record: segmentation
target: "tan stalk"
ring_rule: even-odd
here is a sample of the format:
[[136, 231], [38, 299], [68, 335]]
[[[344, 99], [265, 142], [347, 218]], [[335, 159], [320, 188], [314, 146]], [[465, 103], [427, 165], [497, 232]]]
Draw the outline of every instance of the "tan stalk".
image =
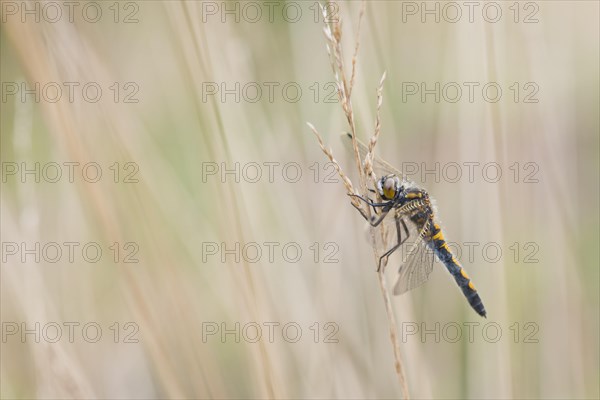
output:
[[[327, 41], [327, 50], [338, 89], [338, 94], [352, 134], [352, 140], [355, 159], [360, 178], [360, 191], [365, 197], [367, 193], [366, 176], [370, 177], [373, 185], [377, 178], [373, 170], [373, 161], [375, 147], [381, 130], [380, 112], [383, 99], [382, 93], [386, 72], [382, 76], [377, 89], [377, 108], [375, 129], [368, 145], [368, 152], [364, 161], [364, 168], [360, 157], [356, 137], [355, 123], [351, 99], [355, 76], [357, 58], [359, 46], [359, 35], [362, 18], [365, 12], [366, 2], [363, 0], [360, 12], [356, 37], [355, 49], [352, 59], [352, 67], [350, 80], [346, 80], [341, 44], [342, 32], [340, 19], [330, 21], [324, 7], [321, 7], [325, 21], [324, 31]], [[384, 273], [385, 268], [381, 268], [377, 275], [380, 288], [383, 298], [388, 320], [390, 338], [393, 348], [395, 363], [395, 370], [401, 387], [403, 399], [409, 399], [409, 393], [402, 362], [394, 313], [388, 288]], [[307, 123], [315, 135], [323, 152], [333, 164], [344, 184], [348, 193], [355, 193], [350, 179], [346, 176], [334, 157], [331, 149], [326, 148], [320, 135], [312, 124]], [[363, 216], [369, 218], [371, 214], [370, 207], [363, 207], [362, 203], [358, 201], [356, 197], [351, 197], [351, 202]], [[378, 231], [371, 229], [371, 239], [375, 245], [375, 234], [381, 234], [385, 244], [385, 230]], [[377, 247], [373, 246], [375, 263], [378, 264], [380, 256]], [[384, 267], [388, 261], [384, 260]]]

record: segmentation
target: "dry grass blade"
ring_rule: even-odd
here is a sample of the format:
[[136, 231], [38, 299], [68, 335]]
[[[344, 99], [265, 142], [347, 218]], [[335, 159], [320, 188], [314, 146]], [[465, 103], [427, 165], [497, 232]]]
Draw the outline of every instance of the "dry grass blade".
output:
[[[378, 273], [378, 277], [385, 305], [390, 327], [390, 339], [393, 345], [395, 360], [395, 369], [400, 381], [404, 399], [409, 399], [409, 394], [408, 389], [401, 360], [401, 356], [398, 339], [397, 327], [393, 310], [386, 280], [384, 272], [388, 259], [384, 259], [384, 267]], [[371, 179], [376, 180], [376, 176], [373, 170], [373, 164], [374, 152], [379, 136], [381, 129], [381, 122], [380, 113], [383, 100], [383, 84], [386, 78], [386, 72], [384, 72], [380, 80], [377, 90], [377, 105], [376, 120], [374, 132], [368, 144], [368, 151], [365, 160], [365, 172]], [[382, 229], [383, 242], [386, 243], [385, 237], [385, 233]]]
[[[360, 12], [356, 38], [355, 51], [352, 58], [352, 68], [350, 80], [346, 80], [341, 44], [342, 32], [340, 19], [330, 21], [324, 7], [320, 6], [326, 21], [324, 31], [327, 41], [327, 50], [336, 81], [341, 104], [350, 128], [356, 165], [359, 172], [361, 193], [367, 195], [366, 175], [375, 182], [376, 176], [373, 170], [372, 162], [374, 151], [380, 132], [381, 125], [380, 112], [383, 99], [382, 93], [386, 72], [381, 79], [377, 91], [377, 115], [374, 133], [369, 142], [369, 149], [363, 166], [359, 155], [351, 97], [355, 77], [356, 61], [358, 53], [360, 28], [366, 5], [364, 0]], [[409, 393], [402, 362], [395, 319], [383, 267], [378, 273], [378, 281], [383, 298], [389, 325], [390, 335], [394, 353], [395, 369], [401, 387], [403, 399], [409, 399]], [[331, 149], [327, 149], [313, 124], [307, 123], [315, 135], [322, 150], [334, 165], [349, 193], [355, 193], [352, 184], [343, 171], [333, 156]], [[371, 210], [366, 206], [366, 213], [361, 205], [354, 196], [351, 202], [363, 216], [368, 219], [371, 215]], [[377, 246], [373, 246], [375, 263], [379, 262], [380, 255]], [[371, 238], [375, 244], [375, 234], [386, 234], [371, 228]]]
[[360, 34], [362, 20], [365, 12], [366, 7], [366, 3], [367, 2], [363, 1], [361, 7], [360, 13], [359, 14], [357, 31], [355, 41], [355, 49], [352, 60], [352, 69], [350, 81], [349, 95], [350, 97], [353, 87], [355, 78], [356, 66], [356, 62], [360, 43], [359, 38], [359, 32]]
[[369, 176], [374, 180], [376, 180], [375, 174], [372, 168], [374, 156], [374, 150], [380, 133], [381, 123], [380, 112], [383, 101], [383, 97], [382, 93], [383, 89], [383, 84], [386, 78], [386, 72], [384, 72], [380, 80], [379, 85], [377, 89], [377, 104], [376, 121], [374, 133], [371, 138], [368, 145], [368, 151], [365, 160], [365, 173]]
[[[321, 4], [321, 9], [325, 23], [324, 31], [327, 41], [327, 50], [338, 89], [338, 94], [342, 107], [347, 119], [353, 138], [353, 146], [356, 164], [359, 171], [361, 191], [366, 192], [366, 181], [363, 174], [362, 163], [359, 156], [358, 147], [355, 139], [356, 135], [354, 116], [351, 100], [351, 95], [354, 81], [356, 60], [359, 44], [358, 37], [360, 30], [361, 21], [364, 14], [365, 2], [363, 4], [359, 18], [359, 22], [357, 31], [355, 51], [352, 61], [353, 68], [352, 68], [350, 84], [346, 78], [341, 42], [342, 36], [341, 18], [334, 19], [329, 16], [325, 8]], [[368, 209], [366, 213], [371, 213]]]

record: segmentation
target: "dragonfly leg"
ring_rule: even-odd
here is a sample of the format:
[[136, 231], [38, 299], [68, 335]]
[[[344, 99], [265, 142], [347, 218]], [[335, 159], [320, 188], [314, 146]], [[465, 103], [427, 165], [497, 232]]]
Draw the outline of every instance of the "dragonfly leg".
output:
[[377, 219], [375, 219], [373, 215], [373, 218], [369, 222], [372, 227], [377, 227], [385, 218], [388, 214], [390, 210], [391, 209], [384, 209]]
[[[400, 222], [402, 225], [404, 229], [406, 236], [403, 241], [400, 238], [400, 245], [402, 244], [408, 239], [409, 235], [408, 229], [404, 220], [405, 219], [399, 218]], [[400, 229], [398, 225], [398, 218], [396, 222], [397, 228], [398, 237], [401, 238], [401, 234]]]
[[348, 194], [348, 196], [355, 197], [356, 197], [362, 200], [368, 204], [374, 207], [382, 207], [389, 206], [389, 202], [379, 203], [372, 202], [374, 201], [356, 194]]
[[[376, 210], [375, 206], [371, 205], [375, 214], [377, 214], [377, 210]], [[373, 193], [376, 193], [375, 190], [368, 188], [367, 190]], [[372, 204], [372, 201], [371, 202]]]
[[390, 202], [382, 203], [374, 203], [371, 199], [365, 198], [359, 195], [353, 194], [347, 194], [352, 197], [357, 197], [365, 202], [369, 205], [373, 207], [374, 213], [377, 214], [376, 207], [382, 207], [383, 210], [377, 219], [372, 215], [370, 220], [361, 209], [353, 204], [353, 205], [370, 224], [374, 227], [378, 226], [381, 223], [392, 207], [394, 205]]
[[368, 215], [364, 212], [362, 208], [358, 206], [353, 203], [352, 204], [359, 212], [363, 217], [364, 219], [368, 221], [369, 219]]
[[[388, 257], [402, 245], [408, 238], [409, 233], [405, 223], [402, 218], [396, 218], [395, 222], [398, 240], [396, 244], [384, 254], [380, 257], [377, 272], [380, 272], [381, 266], [383, 259]], [[404, 228], [406, 236], [402, 241], [402, 236], [400, 224], [401, 226], [401, 223]]]

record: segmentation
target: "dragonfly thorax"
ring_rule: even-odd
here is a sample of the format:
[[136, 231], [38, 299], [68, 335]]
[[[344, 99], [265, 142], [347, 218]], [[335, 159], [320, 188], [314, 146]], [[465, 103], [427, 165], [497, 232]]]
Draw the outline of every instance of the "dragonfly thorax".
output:
[[402, 185], [398, 176], [394, 175], [387, 175], [382, 177], [377, 183], [377, 189], [379, 194], [383, 199], [388, 200], [394, 200], [404, 189]]

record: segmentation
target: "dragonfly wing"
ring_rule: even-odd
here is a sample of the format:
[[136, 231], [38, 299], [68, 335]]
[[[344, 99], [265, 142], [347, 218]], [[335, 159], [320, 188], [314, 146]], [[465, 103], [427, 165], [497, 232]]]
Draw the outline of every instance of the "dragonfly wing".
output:
[[[414, 183], [406, 179], [400, 171], [379, 157], [375, 156], [373, 163], [374, 170], [379, 176], [390, 175], [390, 174], [398, 176], [402, 180], [409, 183], [414, 184]], [[351, 155], [353, 153], [352, 134], [348, 133], [342, 133], [342, 139], [346, 148], [350, 151]], [[357, 139], [357, 144], [359, 152], [361, 163], [363, 163], [368, 152], [368, 147], [363, 143]]]
[[[407, 250], [403, 255], [403, 259], [399, 269], [398, 277], [394, 287], [393, 294], [399, 295], [411, 290], [421, 285], [427, 281], [433, 269], [433, 265], [435, 257], [425, 238], [427, 231], [427, 223], [420, 229], [411, 221], [413, 229], [407, 241]], [[415, 234], [416, 230], [419, 233]]]
[[400, 242], [403, 243], [391, 254], [399, 254], [401, 261], [397, 280], [394, 289], [394, 294], [397, 295], [407, 292], [425, 283], [433, 269], [433, 265], [435, 257], [425, 238], [429, 232], [424, 226], [420, 227], [411, 220], [408, 215], [395, 215], [393, 209], [380, 225], [376, 228], [374, 233], [375, 245], [380, 256], [382, 256]]

